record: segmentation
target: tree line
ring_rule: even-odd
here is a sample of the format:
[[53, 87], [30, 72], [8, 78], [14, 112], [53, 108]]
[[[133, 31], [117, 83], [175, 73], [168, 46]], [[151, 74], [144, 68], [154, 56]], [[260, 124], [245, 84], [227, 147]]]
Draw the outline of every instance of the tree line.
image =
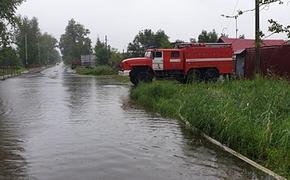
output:
[[92, 45], [92, 40], [89, 38], [90, 30], [86, 28], [81, 24], [77, 22], [73, 19], [70, 19], [65, 29], [65, 33], [61, 35], [59, 46], [62, 56], [63, 60], [65, 64], [70, 64], [74, 61], [81, 59], [81, 55], [89, 55], [94, 54], [96, 57], [97, 65], [104, 65], [117, 66], [120, 60], [124, 57], [122, 53], [118, 52], [117, 49], [113, 48], [106, 42], [102, 41], [98, 38], [94, 47]]
[[[62, 55], [65, 64], [70, 64], [76, 60], [80, 60], [81, 55], [87, 55], [94, 54], [96, 57], [97, 65], [109, 65], [114, 67], [118, 66], [119, 62], [123, 59], [131, 57], [138, 57], [143, 56], [146, 49], [151, 47], [158, 48], [173, 48], [175, 43], [180, 43], [184, 41], [177, 40], [173, 43], [170, 42], [169, 37], [164, 30], [159, 30], [155, 32], [150, 29], [146, 29], [139, 31], [132, 41], [128, 45], [126, 52], [119, 52], [116, 48], [112, 48], [106, 41], [102, 41], [98, 38], [93, 48], [92, 44], [92, 40], [89, 38], [90, 30], [83, 25], [77, 22], [73, 19], [70, 19], [65, 29], [65, 33], [61, 36], [59, 45]], [[203, 30], [199, 36], [197, 41], [193, 38], [190, 39], [191, 42], [208, 43], [213, 42], [217, 42], [219, 36], [215, 30], [208, 32]]]
[[45, 65], [50, 64], [54, 64], [60, 61], [61, 57], [59, 51], [57, 50], [58, 42], [56, 38], [51, 35], [47, 33], [42, 33], [40, 30], [38, 20], [34, 16], [31, 20], [27, 17], [16, 16], [15, 13], [16, 9], [24, 0], [1, 0], [0, 5], [1, 8], [0, 13], [0, 66], [23, 66], [27, 67]]
[[[70, 64], [75, 60], [80, 60], [81, 55], [86, 55], [93, 54], [96, 56], [98, 65], [106, 65], [117, 66], [120, 60], [125, 58], [142, 56], [145, 50], [150, 47], [163, 48], [169, 48], [174, 46], [174, 43], [180, 43], [184, 41], [180, 40], [176, 40], [173, 44], [169, 41], [169, 37], [164, 30], [159, 30], [155, 33], [150, 29], [146, 29], [139, 31], [132, 41], [128, 44], [127, 51], [121, 52], [111, 46], [105, 41], [103, 41], [98, 38], [93, 48], [92, 41], [89, 37], [90, 31], [81, 24], [77, 22], [73, 19], [69, 20], [68, 24], [65, 29], [65, 33], [61, 37], [59, 41], [54, 37], [47, 33], [42, 33], [40, 30], [37, 18], [30, 19], [26, 17], [16, 16], [15, 14], [16, 8], [25, 0], [1, 0], [0, 5], [0, 65], [30, 66], [48, 64], [53, 64], [60, 61], [62, 57], [65, 64]], [[202, 30], [202, 31], [195, 40], [195, 38], [190, 38], [190, 42], [208, 43], [217, 41], [219, 36], [215, 30], [210, 31]], [[289, 37], [289, 26], [284, 27], [274, 20], [269, 20], [272, 25], [268, 30], [274, 33], [287, 32]], [[269, 4], [278, 0], [261, 1], [261, 4]], [[240, 38], [246, 38], [243, 34]], [[221, 36], [228, 36], [225, 34], [221, 34]], [[62, 55], [61, 58], [58, 47]]]

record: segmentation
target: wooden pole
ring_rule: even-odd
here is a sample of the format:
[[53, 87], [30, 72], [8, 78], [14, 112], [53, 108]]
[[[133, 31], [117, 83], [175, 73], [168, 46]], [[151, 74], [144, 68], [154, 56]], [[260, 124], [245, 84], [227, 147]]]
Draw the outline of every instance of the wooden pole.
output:
[[261, 44], [260, 33], [260, 14], [259, 10], [260, 4], [260, 0], [255, 0], [255, 56], [255, 68], [256, 74], [260, 74], [261, 72], [261, 65], [260, 48]]

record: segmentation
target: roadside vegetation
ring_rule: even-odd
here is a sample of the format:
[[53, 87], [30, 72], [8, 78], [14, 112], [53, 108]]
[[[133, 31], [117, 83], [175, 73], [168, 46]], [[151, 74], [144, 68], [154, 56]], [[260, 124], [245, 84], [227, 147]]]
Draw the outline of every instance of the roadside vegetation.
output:
[[86, 75], [93, 75], [97, 76], [106, 75], [117, 75], [118, 73], [118, 71], [107, 65], [102, 65], [98, 66], [91, 68], [82, 67], [80, 66], [76, 68], [76, 72], [77, 74]]
[[195, 127], [233, 149], [280, 174], [290, 179], [290, 87], [289, 82], [283, 80], [258, 78], [254, 80], [244, 80], [230, 81], [211, 83], [198, 83], [190, 85], [177, 84], [173, 82], [162, 81], [158, 81], [151, 84], [142, 84], [132, 90], [131, 97], [144, 106], [165, 116], [176, 118], [184, 121], [191, 126]]
[[76, 68], [76, 73], [82, 75], [93, 75], [99, 78], [104, 79], [113, 79], [117, 81], [117, 82], [124, 83], [129, 83], [129, 78], [128, 76], [124, 76], [118, 75], [118, 71], [110, 66], [106, 65], [101, 65], [103, 66], [97, 66], [93, 68], [88, 68], [82, 67], [80, 66]]
[[1, 0], [0, 23], [0, 66], [1, 74], [9, 75], [17, 73], [25, 68], [38, 67], [44, 65], [50, 65], [60, 61], [61, 57], [57, 49], [57, 40], [52, 36], [47, 33], [41, 32], [37, 18], [33, 17], [31, 20], [27, 17], [22, 17], [16, 14], [17, 7], [24, 1], [22, 0]]

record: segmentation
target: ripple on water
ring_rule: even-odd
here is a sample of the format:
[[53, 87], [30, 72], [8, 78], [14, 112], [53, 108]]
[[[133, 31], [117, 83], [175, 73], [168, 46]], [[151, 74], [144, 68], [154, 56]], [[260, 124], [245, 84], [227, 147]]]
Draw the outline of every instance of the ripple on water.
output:
[[203, 139], [184, 128], [175, 120], [162, 118], [158, 115], [147, 112], [136, 106], [128, 99], [130, 86], [117, 85], [109, 79], [99, 80], [94, 77], [85, 77], [75, 76], [73, 72], [61, 66], [45, 70], [41, 74], [27, 75], [13, 80], [0, 83], [0, 177], [24, 178], [49, 179], [96, 179], [157, 180], [218, 179], [251, 179], [256, 172], [246, 165], [205, 142]]

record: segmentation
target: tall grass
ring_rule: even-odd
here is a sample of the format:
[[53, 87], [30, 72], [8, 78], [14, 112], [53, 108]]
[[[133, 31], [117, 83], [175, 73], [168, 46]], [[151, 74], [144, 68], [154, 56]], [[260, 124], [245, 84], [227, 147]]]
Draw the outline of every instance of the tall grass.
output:
[[105, 65], [101, 65], [97, 66], [93, 68], [77, 67], [76, 69], [76, 73], [83, 75], [93, 75], [97, 76], [106, 75], [115, 75], [117, 74], [117, 70], [116, 70], [109, 66]]
[[268, 80], [259, 77], [253, 81], [247, 80], [230, 81], [213, 83], [200, 83], [188, 85], [177, 84], [173, 82], [155, 82], [151, 84], [143, 84], [132, 90], [131, 97], [141, 104], [164, 115], [184, 120], [191, 125], [197, 128], [246, 156], [258, 162], [280, 174], [290, 178], [290, 87], [289, 83], [283, 80], [273, 79]]

